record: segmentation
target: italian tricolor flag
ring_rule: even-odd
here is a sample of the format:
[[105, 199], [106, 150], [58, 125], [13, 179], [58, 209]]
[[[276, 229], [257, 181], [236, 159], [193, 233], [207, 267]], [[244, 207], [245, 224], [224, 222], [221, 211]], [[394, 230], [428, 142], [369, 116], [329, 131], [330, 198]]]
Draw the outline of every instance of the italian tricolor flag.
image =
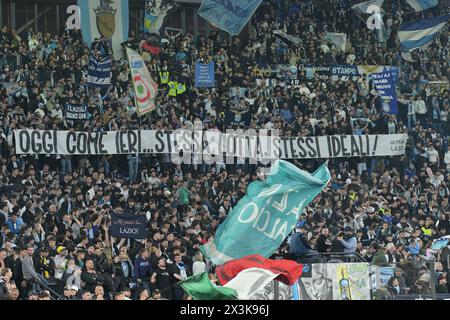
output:
[[236, 259], [228, 262], [216, 268], [217, 277], [221, 286], [214, 285], [210, 280], [206, 272], [189, 278], [180, 283], [183, 289], [196, 300], [230, 300], [237, 299], [248, 300], [256, 293], [261, 290], [273, 280], [280, 281], [288, 285], [293, 285], [301, 275], [302, 271], [302, 265], [290, 260], [270, 260], [258, 255], [250, 255], [240, 259]]

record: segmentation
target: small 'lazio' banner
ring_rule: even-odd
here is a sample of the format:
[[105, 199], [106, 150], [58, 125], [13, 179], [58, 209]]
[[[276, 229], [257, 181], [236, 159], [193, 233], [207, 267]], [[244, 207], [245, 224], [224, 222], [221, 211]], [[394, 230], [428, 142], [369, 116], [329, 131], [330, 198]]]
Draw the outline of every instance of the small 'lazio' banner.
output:
[[78, 6], [80, 7], [81, 15], [81, 28], [83, 40], [90, 46], [95, 39], [102, 37], [111, 43], [115, 59], [118, 60], [124, 56], [124, 52], [121, 44], [128, 40], [129, 24], [129, 4], [128, 0], [78, 0]]
[[197, 61], [196, 65], [195, 76], [195, 86], [201, 88], [208, 88], [215, 87], [214, 63], [215, 62], [211, 62], [207, 64], [203, 64]]
[[264, 181], [254, 181], [248, 186], [247, 193], [232, 210], [225, 221], [219, 226], [214, 239], [212, 237], [209, 242], [199, 248], [215, 265], [221, 265], [228, 261], [241, 258], [248, 255], [257, 254], [267, 258], [275, 251], [294, 228], [303, 210], [326, 186], [330, 179], [330, 173], [326, 163], [311, 174], [298, 168], [289, 162], [282, 160], [278, 160], [272, 165], [268, 178]]
[[146, 226], [147, 222], [146, 215], [115, 214], [111, 214], [111, 236], [117, 238], [123, 238], [144, 239], [147, 237]]
[[198, 12], [199, 15], [214, 25], [233, 35], [239, 35], [242, 30], [263, 0], [203, 0]]

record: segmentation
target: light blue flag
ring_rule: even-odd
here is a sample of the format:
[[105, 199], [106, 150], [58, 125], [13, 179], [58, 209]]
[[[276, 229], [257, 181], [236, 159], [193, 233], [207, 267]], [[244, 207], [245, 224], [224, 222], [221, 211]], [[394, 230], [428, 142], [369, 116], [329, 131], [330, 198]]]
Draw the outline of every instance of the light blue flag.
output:
[[440, 0], [406, 0], [409, 5], [417, 12], [418, 12], [432, 8], [438, 5], [439, 1]]
[[398, 33], [399, 38], [401, 46], [401, 50], [404, 52], [411, 52], [415, 50], [426, 46], [434, 40], [438, 36], [440, 32], [444, 27], [447, 21], [450, 17], [450, 14], [438, 17], [417, 22], [409, 23], [405, 23], [400, 26]]
[[198, 12], [199, 15], [214, 25], [233, 35], [239, 35], [242, 30], [263, 0], [203, 0]]
[[78, 6], [80, 7], [81, 15], [81, 28], [83, 40], [90, 46], [93, 41], [97, 38], [104, 37], [111, 45], [114, 54], [114, 58], [118, 60], [124, 56], [124, 51], [121, 45], [124, 42], [128, 40], [129, 24], [129, 5], [128, 0], [78, 0]]
[[277, 160], [272, 166], [268, 177], [265, 182], [261, 181], [254, 181], [248, 186], [247, 193], [232, 210], [225, 221], [220, 225], [214, 238], [200, 248], [203, 254], [209, 258], [215, 265], [220, 265], [230, 260], [237, 259], [252, 254], [259, 254], [267, 258], [276, 251], [285, 238], [289, 235], [294, 228], [303, 210], [326, 186], [330, 179], [330, 173], [326, 163], [311, 174], [298, 168], [289, 162], [282, 160]]
[[435, 239], [432, 244], [431, 249], [434, 250], [440, 250], [447, 246], [447, 245], [449, 242], [449, 236], [445, 236], [447, 237], [442, 237], [438, 239]]

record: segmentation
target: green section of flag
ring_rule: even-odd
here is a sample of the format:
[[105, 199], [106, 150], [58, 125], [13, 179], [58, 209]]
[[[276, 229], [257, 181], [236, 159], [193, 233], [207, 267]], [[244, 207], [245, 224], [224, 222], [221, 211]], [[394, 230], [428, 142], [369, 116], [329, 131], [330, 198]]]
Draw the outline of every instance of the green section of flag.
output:
[[217, 286], [213, 285], [210, 280], [207, 272], [203, 272], [203, 273], [192, 276], [183, 281], [179, 283], [182, 288], [195, 300], [233, 300], [237, 299], [237, 294], [236, 290], [229, 288]]
[[330, 173], [325, 163], [312, 174], [299, 169], [295, 165], [283, 160], [277, 160], [272, 166], [266, 181], [254, 181], [248, 186], [246, 194], [231, 211], [225, 221], [221, 223], [215, 235], [214, 240], [202, 245], [200, 249], [204, 255], [210, 259], [215, 265], [220, 265], [228, 261], [241, 258], [248, 255], [257, 254], [267, 258], [276, 251], [286, 237], [291, 233], [299, 219], [303, 210], [326, 186], [330, 179]]

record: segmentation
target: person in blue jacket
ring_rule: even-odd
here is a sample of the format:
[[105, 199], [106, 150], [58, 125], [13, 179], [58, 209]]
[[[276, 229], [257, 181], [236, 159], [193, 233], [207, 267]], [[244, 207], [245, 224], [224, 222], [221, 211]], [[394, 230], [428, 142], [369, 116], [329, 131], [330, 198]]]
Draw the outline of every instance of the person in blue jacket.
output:
[[292, 236], [290, 246], [290, 253], [292, 257], [298, 260], [310, 257], [318, 254], [318, 252], [312, 249], [307, 240], [305, 235], [306, 233], [306, 228], [303, 226], [297, 226], [296, 231]]
[[24, 225], [24, 223], [21, 217], [18, 217], [16, 212], [13, 212], [8, 220], [6, 224], [7, 224], [11, 231], [12, 232], [16, 234], [19, 234], [20, 231], [22, 226]]
[[153, 270], [150, 259], [150, 253], [148, 249], [141, 249], [140, 254], [136, 257], [134, 265], [134, 277], [138, 283], [140, 285], [144, 288], [149, 289], [149, 284], [150, 278], [153, 273]]

